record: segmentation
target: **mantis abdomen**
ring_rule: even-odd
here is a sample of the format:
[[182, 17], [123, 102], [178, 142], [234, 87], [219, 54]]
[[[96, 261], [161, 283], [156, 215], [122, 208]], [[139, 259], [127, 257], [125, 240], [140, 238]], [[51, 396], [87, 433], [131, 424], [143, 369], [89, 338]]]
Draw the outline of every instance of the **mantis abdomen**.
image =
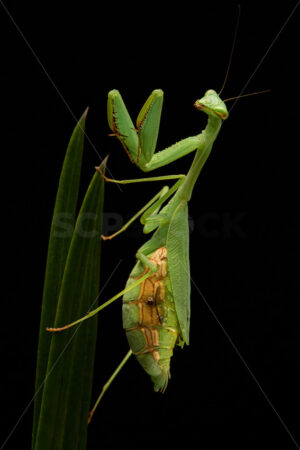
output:
[[[167, 266], [167, 251], [166, 247], [160, 247], [153, 254], [149, 256], [149, 260], [157, 265], [157, 270], [154, 274], [145, 280], [138, 286], [127, 292], [123, 297], [123, 326], [125, 329], [130, 348], [145, 371], [150, 375], [153, 382], [155, 391], [164, 391], [167, 385], [170, 374], [170, 360], [172, 356], [174, 347], [177, 342], [179, 335], [179, 326], [175, 308]], [[126, 288], [135, 282], [149, 271], [148, 266], [144, 267], [139, 261], [132, 271], [128, 280]]]

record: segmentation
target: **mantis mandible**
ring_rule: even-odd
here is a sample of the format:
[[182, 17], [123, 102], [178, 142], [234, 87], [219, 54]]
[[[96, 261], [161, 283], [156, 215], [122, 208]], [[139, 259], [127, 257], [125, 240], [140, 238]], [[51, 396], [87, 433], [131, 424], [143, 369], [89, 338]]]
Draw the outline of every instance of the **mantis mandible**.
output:
[[98, 404], [106, 390], [132, 353], [151, 377], [154, 384], [154, 391], [165, 391], [170, 375], [170, 362], [175, 345], [189, 344], [190, 310], [189, 228], [188, 223], [188, 203], [191, 198], [195, 183], [210, 153], [223, 121], [228, 118], [228, 112], [225, 104], [215, 90], [207, 90], [203, 97], [195, 102], [195, 108], [207, 114], [208, 120], [205, 128], [200, 134], [184, 139], [161, 151], [155, 152], [164, 93], [160, 90], [154, 90], [138, 114], [136, 128], [133, 124], [120, 94], [116, 89], [108, 93], [108, 121], [113, 134], [119, 139], [131, 160], [141, 169], [147, 172], [166, 165], [194, 151], [195, 155], [187, 175], [172, 175], [126, 180], [115, 180], [107, 178], [100, 169], [96, 168], [107, 181], [122, 184], [169, 180], [177, 180], [171, 188], [165, 186], [128, 222], [117, 233], [102, 239], [111, 239], [123, 231], [139, 216], [145, 234], [154, 232], [151, 237], [136, 253], [137, 262], [130, 274], [125, 289], [103, 304], [83, 317], [65, 326], [58, 328], [46, 328], [50, 331], [61, 331], [77, 324], [91, 317], [119, 298], [123, 296], [123, 327], [125, 328], [130, 350], [104, 387], [90, 415], [90, 420]]

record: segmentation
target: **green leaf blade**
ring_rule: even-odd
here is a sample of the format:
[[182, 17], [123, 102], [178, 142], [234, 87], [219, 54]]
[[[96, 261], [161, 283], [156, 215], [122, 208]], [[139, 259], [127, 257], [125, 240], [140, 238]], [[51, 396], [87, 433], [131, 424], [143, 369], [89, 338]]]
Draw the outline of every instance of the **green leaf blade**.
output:
[[[37, 365], [35, 385], [35, 392], [33, 424], [32, 441], [34, 446], [39, 418], [43, 388], [43, 382], [45, 378], [51, 340], [51, 336], [45, 332], [45, 328], [49, 323], [53, 323], [55, 318], [57, 303], [66, 261], [74, 227], [78, 195], [84, 143], [84, 135], [86, 118], [88, 110], [86, 110], [80, 119], [73, 132], [66, 153], [61, 173], [52, 220], [48, 249], [47, 261], [45, 275], [38, 348]], [[63, 221], [68, 218], [68, 222]]]
[[[97, 316], [64, 332], [54, 334], [52, 338], [45, 382], [35, 445], [34, 450], [83, 450], [86, 444], [87, 422], [90, 404], [93, 368], [97, 329]], [[66, 263], [54, 325], [58, 326], [67, 324], [84, 315], [91, 309], [96, 307], [99, 293], [100, 271], [100, 255], [102, 214], [104, 187], [103, 179], [95, 173], [83, 202], [76, 224]], [[54, 323], [48, 323], [49, 327]]]

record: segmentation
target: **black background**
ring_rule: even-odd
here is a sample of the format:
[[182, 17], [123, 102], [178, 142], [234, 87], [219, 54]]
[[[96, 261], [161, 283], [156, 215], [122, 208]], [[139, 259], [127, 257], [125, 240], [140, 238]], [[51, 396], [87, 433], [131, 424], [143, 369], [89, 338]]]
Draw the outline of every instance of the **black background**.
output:
[[[299, 406], [299, 330], [297, 326], [299, 294], [299, 170], [298, 159], [299, 95], [298, 43], [299, 11], [295, 12], [280, 34], [281, 29], [295, 5], [295, 1], [275, 3], [242, 3], [241, 19], [233, 63], [222, 98], [238, 95], [251, 78], [246, 93], [271, 88], [272, 93], [228, 103], [231, 114], [221, 131], [194, 191], [190, 205], [192, 293], [191, 346], [175, 352], [172, 362], [172, 377], [165, 395], [154, 394], [150, 380], [132, 358], [106, 395], [90, 426], [88, 449], [164, 448], [182, 442], [185, 449], [250, 448], [297, 449], [285, 425], [298, 443], [297, 415], [292, 411]], [[32, 405], [23, 413], [34, 394], [34, 378], [41, 298], [50, 223], [62, 161], [75, 121], [89, 105], [87, 137], [83, 168], [81, 198], [100, 159], [110, 153], [108, 168], [115, 178], [134, 178], [142, 175], [128, 160], [118, 141], [110, 137], [106, 117], [106, 96], [110, 89], [119, 88], [132, 117], [136, 117], [143, 103], [154, 87], [164, 89], [165, 97], [158, 147], [163, 148], [184, 137], [197, 134], [205, 127], [206, 117], [194, 109], [193, 104], [209, 88], [219, 90], [226, 71], [237, 15], [236, 2], [178, 3], [156, 5], [131, 3], [121, 7], [114, 3], [97, 8], [92, 1], [83, 3], [27, 2], [15, 4], [4, 3], [42, 64], [43, 69], [1, 5], [1, 106], [2, 192], [3, 295], [1, 309], [2, 412], [1, 425], [4, 441], [22, 414], [21, 419], [4, 448], [30, 448]], [[103, 312], [99, 325], [99, 340], [96, 363], [94, 397], [127, 351], [127, 344], [122, 328], [120, 302]], [[120, 261], [118, 269], [103, 291], [103, 299], [107, 299], [123, 288], [133, 264], [136, 250], [145, 240], [138, 223], [115, 240], [102, 245], [102, 286]], [[125, 221], [158, 191], [160, 184], [123, 186], [106, 185], [105, 217], [116, 214]], [[186, 173], [192, 159], [191, 155], [157, 171], [155, 175]]]

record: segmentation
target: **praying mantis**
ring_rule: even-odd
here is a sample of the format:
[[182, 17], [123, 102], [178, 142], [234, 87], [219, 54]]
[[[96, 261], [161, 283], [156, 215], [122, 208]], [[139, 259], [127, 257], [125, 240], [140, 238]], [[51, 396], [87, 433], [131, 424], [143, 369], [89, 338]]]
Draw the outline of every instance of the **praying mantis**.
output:
[[196, 152], [188, 174], [172, 175], [126, 180], [116, 180], [105, 177], [100, 168], [96, 168], [105, 181], [122, 184], [177, 180], [172, 187], [165, 186], [128, 222], [118, 231], [110, 236], [101, 236], [106, 240], [112, 239], [125, 230], [139, 216], [145, 235], [154, 232], [150, 239], [139, 248], [136, 254], [137, 262], [130, 274], [125, 289], [82, 318], [60, 328], [46, 328], [53, 332], [65, 330], [95, 315], [123, 295], [123, 326], [126, 332], [130, 350], [104, 387], [90, 415], [89, 421], [104, 393], [131, 355], [134, 354], [143, 368], [150, 376], [154, 384], [154, 390], [164, 392], [170, 377], [170, 362], [175, 345], [183, 346], [189, 343], [190, 313], [190, 283], [188, 206], [196, 181], [212, 149], [213, 144], [218, 135], [223, 121], [228, 118], [228, 111], [225, 104], [215, 90], [207, 90], [203, 97], [195, 102], [196, 109], [208, 115], [207, 125], [200, 134], [184, 139], [161, 151], [155, 153], [164, 93], [160, 90], [154, 90], [143, 106], [137, 119], [135, 128], [121, 96], [117, 90], [109, 91], [107, 108], [109, 125], [113, 133], [120, 141], [132, 162], [136, 164], [142, 171], [147, 172], [166, 165], [192, 152]]

